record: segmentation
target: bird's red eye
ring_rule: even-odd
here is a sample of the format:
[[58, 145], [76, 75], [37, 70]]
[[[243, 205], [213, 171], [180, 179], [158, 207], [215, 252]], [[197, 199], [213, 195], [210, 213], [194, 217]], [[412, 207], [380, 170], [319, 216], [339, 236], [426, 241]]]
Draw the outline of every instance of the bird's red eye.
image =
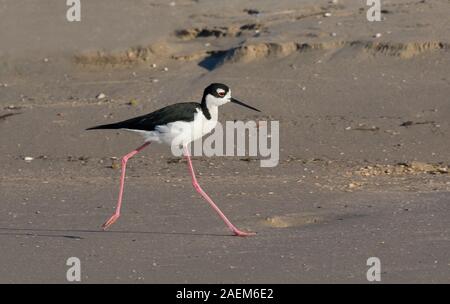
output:
[[225, 92], [218, 92], [218, 95], [222, 97], [224, 97], [225, 96]]

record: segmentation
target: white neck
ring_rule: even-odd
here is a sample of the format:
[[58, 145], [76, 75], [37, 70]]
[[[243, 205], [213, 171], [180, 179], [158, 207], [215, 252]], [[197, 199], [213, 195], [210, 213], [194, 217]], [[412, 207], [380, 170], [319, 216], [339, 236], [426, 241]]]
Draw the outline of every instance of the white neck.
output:
[[211, 120], [216, 121], [218, 120], [218, 106], [214, 105], [208, 105], [207, 103], [207, 107], [209, 111], [211, 116]]

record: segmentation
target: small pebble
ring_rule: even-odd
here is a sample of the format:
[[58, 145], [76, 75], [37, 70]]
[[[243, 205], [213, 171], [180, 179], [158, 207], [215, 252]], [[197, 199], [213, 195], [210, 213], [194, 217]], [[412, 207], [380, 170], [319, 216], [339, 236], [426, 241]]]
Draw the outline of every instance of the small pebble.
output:
[[131, 106], [137, 106], [139, 103], [137, 99], [131, 99], [129, 103], [127, 103]]
[[324, 17], [330, 17], [333, 15], [329, 12], [325, 13], [324, 12]]
[[348, 186], [350, 189], [358, 187], [359, 186], [355, 183], [350, 183]]
[[100, 93], [95, 97], [100, 100], [101, 99], [103, 99], [107, 96], [103, 93]]
[[244, 13], [245, 12], [250, 15], [256, 15], [260, 14], [259, 10], [255, 9], [244, 9]]
[[111, 168], [115, 170], [119, 169], [120, 167], [120, 165], [115, 161], [113, 161], [111, 165]]
[[32, 157], [26, 156], [28, 157], [24, 157], [24, 161], [29, 162], [33, 161], [35, 159]]

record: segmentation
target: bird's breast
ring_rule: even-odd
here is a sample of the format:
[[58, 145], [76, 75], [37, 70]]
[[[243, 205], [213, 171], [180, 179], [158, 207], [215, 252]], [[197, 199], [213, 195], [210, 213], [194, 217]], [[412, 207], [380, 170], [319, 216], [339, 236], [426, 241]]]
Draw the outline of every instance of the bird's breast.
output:
[[208, 133], [209, 133], [216, 127], [217, 123], [217, 115], [213, 112], [212, 111], [210, 119], [209, 119], [204, 115], [202, 111], [200, 111], [195, 115], [193, 127], [195, 135], [196, 138], [200, 137]]

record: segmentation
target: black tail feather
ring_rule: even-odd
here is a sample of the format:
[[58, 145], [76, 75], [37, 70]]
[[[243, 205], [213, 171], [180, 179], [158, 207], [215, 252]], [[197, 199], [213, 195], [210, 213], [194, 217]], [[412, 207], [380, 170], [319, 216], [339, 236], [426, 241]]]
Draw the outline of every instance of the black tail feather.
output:
[[121, 124], [115, 123], [112, 124], [109, 124], [96, 126], [88, 128], [85, 130], [89, 130], [104, 129], [120, 129], [124, 127], [119, 125]]

